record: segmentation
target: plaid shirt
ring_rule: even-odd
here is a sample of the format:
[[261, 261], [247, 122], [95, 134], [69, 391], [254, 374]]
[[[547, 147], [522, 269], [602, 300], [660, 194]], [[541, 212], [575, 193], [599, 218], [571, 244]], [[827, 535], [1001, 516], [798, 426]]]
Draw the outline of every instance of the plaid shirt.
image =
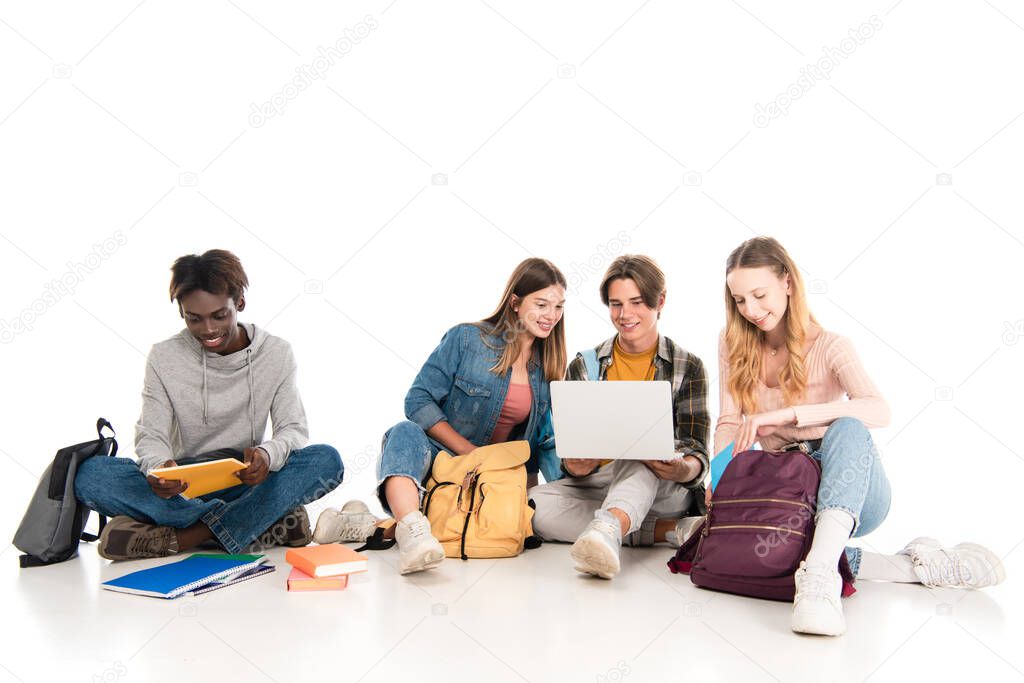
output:
[[[710, 422], [707, 406], [707, 377], [702, 361], [663, 335], [659, 335], [658, 349], [654, 359], [655, 371], [654, 381], [671, 381], [674, 392], [673, 398], [675, 442], [675, 452], [681, 456], [690, 455], [695, 457], [701, 462], [701, 472], [692, 480], [684, 484], [688, 489], [700, 487], [709, 469], [708, 441]], [[615, 336], [595, 347], [599, 363], [599, 380], [605, 380], [608, 368], [613, 362], [613, 348]], [[584, 381], [589, 379], [582, 354], [578, 354], [567, 368], [566, 381]]]

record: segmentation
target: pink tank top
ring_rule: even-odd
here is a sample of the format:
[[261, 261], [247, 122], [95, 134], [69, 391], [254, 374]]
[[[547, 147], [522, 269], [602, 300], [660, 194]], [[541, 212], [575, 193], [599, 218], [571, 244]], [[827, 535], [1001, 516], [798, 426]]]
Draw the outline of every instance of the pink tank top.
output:
[[530, 413], [532, 400], [532, 392], [529, 384], [522, 384], [510, 383], [506, 398], [492, 436], [491, 444], [506, 442], [513, 428], [528, 418]]

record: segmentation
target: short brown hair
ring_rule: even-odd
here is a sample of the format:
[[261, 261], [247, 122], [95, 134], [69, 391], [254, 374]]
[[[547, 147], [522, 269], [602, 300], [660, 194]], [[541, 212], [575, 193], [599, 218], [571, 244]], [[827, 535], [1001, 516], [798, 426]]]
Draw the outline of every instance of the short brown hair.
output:
[[662, 294], [666, 292], [665, 276], [663, 272], [654, 260], [648, 256], [627, 254], [615, 259], [607, 270], [600, 284], [600, 297], [605, 306], [609, 306], [609, 298], [608, 291], [611, 283], [620, 279], [630, 279], [635, 282], [647, 307], [653, 309], [657, 308]]
[[171, 267], [172, 275], [169, 291], [171, 302], [176, 300], [180, 303], [181, 299], [197, 289], [219, 295], [228, 295], [237, 303], [249, 284], [246, 274], [237, 256], [226, 250], [214, 249], [207, 251], [201, 255], [192, 254], [179, 257]]

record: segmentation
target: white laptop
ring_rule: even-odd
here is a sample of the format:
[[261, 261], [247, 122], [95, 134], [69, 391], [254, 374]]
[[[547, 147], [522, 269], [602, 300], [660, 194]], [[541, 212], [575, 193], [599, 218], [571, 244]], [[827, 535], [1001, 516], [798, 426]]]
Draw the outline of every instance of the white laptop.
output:
[[560, 458], [667, 460], [675, 458], [673, 429], [671, 387], [669, 381], [553, 381], [550, 385], [552, 401], [552, 416], [557, 452]]

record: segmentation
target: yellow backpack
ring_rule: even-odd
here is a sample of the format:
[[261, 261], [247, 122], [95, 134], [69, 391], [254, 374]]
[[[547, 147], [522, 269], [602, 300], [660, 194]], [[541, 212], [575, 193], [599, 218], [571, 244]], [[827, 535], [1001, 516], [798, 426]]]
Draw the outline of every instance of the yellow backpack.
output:
[[527, 502], [527, 484], [525, 464], [531, 454], [527, 441], [514, 441], [480, 447], [463, 456], [453, 456], [443, 451], [436, 456], [426, 488], [422, 512], [430, 521], [432, 532], [442, 545], [447, 557], [478, 558], [514, 557], [522, 552], [527, 538], [532, 536], [532, 519], [534, 512]]

